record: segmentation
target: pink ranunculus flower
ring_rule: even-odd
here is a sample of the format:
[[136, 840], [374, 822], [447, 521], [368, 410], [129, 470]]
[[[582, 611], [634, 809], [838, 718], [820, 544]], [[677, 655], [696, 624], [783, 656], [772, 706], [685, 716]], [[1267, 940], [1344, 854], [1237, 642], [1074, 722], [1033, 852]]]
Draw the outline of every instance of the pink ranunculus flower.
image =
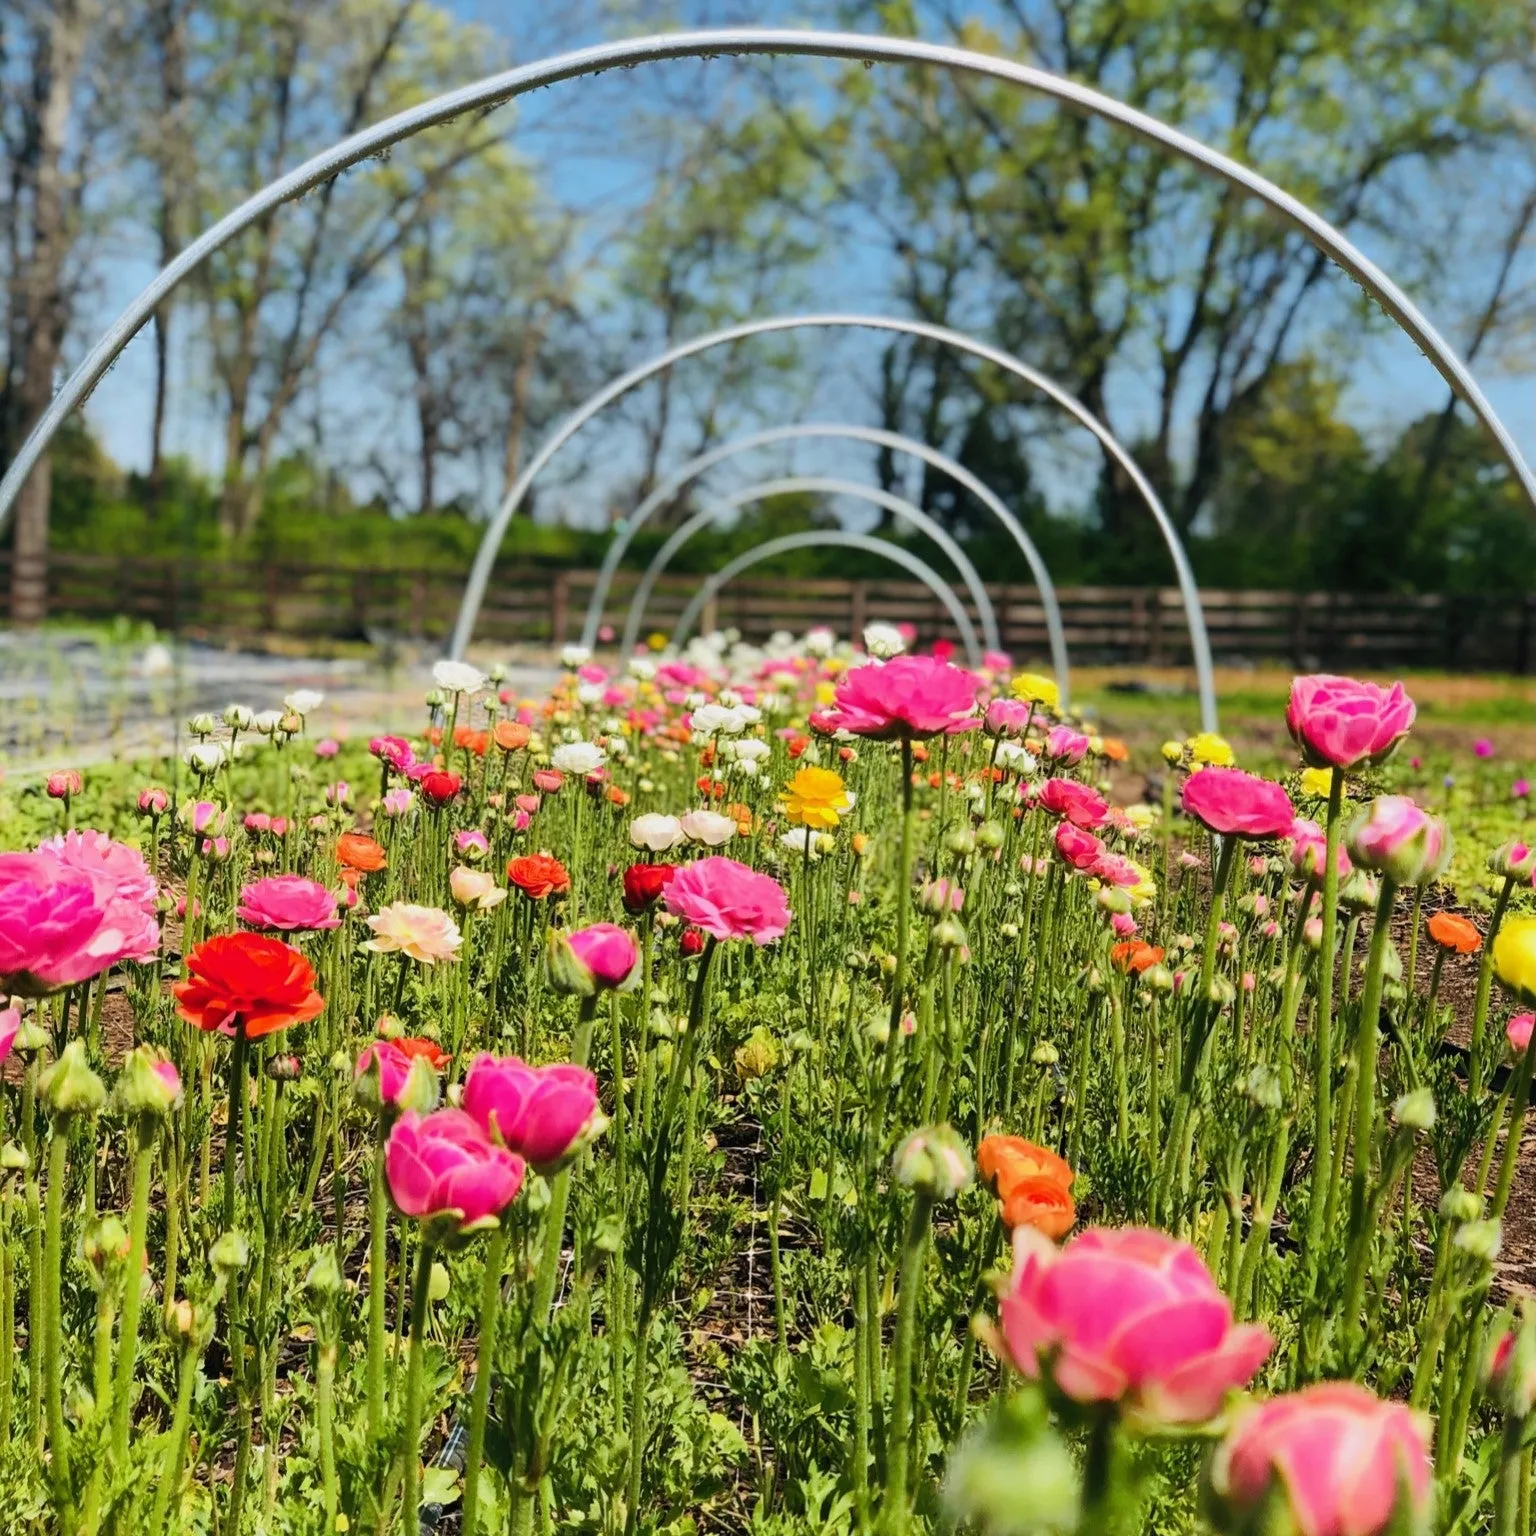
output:
[[21, 1024], [21, 1011], [17, 1008], [11, 1007], [0, 1012], [0, 1063], [3, 1063], [10, 1053]]
[[478, 829], [464, 829], [454, 833], [454, 848], [461, 856], [482, 857], [489, 853], [489, 841], [485, 833]]
[[340, 751], [339, 743], [333, 738], [325, 738], [315, 743], [314, 750], [314, 755], [323, 760], [327, 760], [336, 757]]
[[1075, 780], [1063, 778], [1051, 778], [1040, 788], [1039, 802], [1046, 810], [1088, 831], [1094, 831], [1104, 824], [1108, 814], [1108, 803], [1092, 788]]
[[91, 828], [53, 836], [40, 844], [37, 853], [53, 857], [63, 869], [90, 878], [106, 903], [108, 922], [124, 934], [124, 947], [119, 958], [138, 962], [152, 958], [159, 948], [160, 938], [157, 910], [158, 886], [140, 850]]
[[1492, 757], [1495, 751], [1493, 742], [1487, 738], [1479, 738], [1473, 742], [1473, 750], [1476, 757], [1486, 760]]
[[1536, 1031], [1536, 1014], [1526, 1011], [1511, 1016], [1506, 1025], [1506, 1037], [1512, 1053], [1518, 1057], [1528, 1049], [1533, 1032]]
[[634, 973], [640, 958], [640, 950], [633, 936], [623, 928], [611, 923], [597, 923], [565, 935], [565, 941], [579, 964], [591, 977], [597, 990], [613, 990], [623, 987]]
[[1091, 872], [1107, 854], [1106, 846], [1097, 836], [1069, 821], [1063, 821], [1056, 826], [1054, 837], [1057, 853], [1064, 863], [1079, 872]]
[[382, 1105], [399, 1105], [401, 1096], [410, 1081], [415, 1061], [424, 1060], [427, 1068], [435, 1071], [436, 1067], [430, 1057], [409, 1050], [396, 1039], [372, 1041], [358, 1055], [354, 1070], [354, 1081], [361, 1080], [376, 1064], [379, 1073], [378, 1094]]
[[1171, 1424], [1197, 1423], [1213, 1417], [1230, 1391], [1249, 1383], [1269, 1353], [1273, 1342], [1262, 1326], [1234, 1324], [1229, 1304], [1194, 1247], [1150, 1228], [1089, 1228], [1060, 1249], [1033, 1228], [1021, 1226], [1014, 1231], [1014, 1271], [1000, 1305], [1001, 1335], [1010, 1360], [1027, 1378], [1046, 1376], [1060, 1393], [1079, 1403], [1117, 1403], [1151, 1420]]
[[411, 790], [398, 785], [384, 794], [380, 803], [381, 810], [387, 817], [394, 819], [402, 816], [410, 811], [415, 802], [415, 798]]
[[369, 752], [390, 768], [403, 773], [415, 762], [414, 752], [408, 741], [398, 736], [384, 735], [371, 738], [369, 744]]
[[1381, 1400], [1356, 1382], [1328, 1381], [1258, 1404], [1243, 1412], [1214, 1457], [1211, 1484], [1220, 1505], [1239, 1520], [1256, 1510], [1273, 1488], [1288, 1509], [1296, 1536], [1383, 1536], [1388, 1530], [1415, 1529], [1429, 1510], [1432, 1476], [1427, 1419], [1404, 1404]]
[[846, 672], [837, 686], [832, 709], [822, 716], [828, 730], [843, 729], [853, 734], [881, 740], [917, 739], [963, 732], [980, 723], [974, 711], [982, 680], [976, 675], [933, 657], [901, 655], [886, 663], [861, 665]]
[[517, 1195], [525, 1175], [525, 1158], [492, 1141], [476, 1120], [464, 1110], [448, 1108], [424, 1116], [408, 1110], [395, 1123], [385, 1148], [385, 1172], [392, 1200], [403, 1215], [427, 1222], [438, 1240], [490, 1227]]
[[93, 977], [120, 961], [151, 954], [159, 938], [149, 941], [144, 914], [135, 906], [118, 900], [109, 881], [66, 866], [51, 852], [0, 854], [0, 991], [39, 996]]
[[1110, 920], [1111, 926], [1117, 937], [1123, 940], [1128, 939], [1136, 935], [1139, 930], [1138, 925], [1133, 917], [1127, 913], [1113, 913]]
[[719, 940], [747, 938], [760, 947], [783, 936], [792, 918], [783, 887], [775, 880], [725, 856], [710, 856], [681, 867], [665, 888], [664, 898], [667, 910]]
[[600, 1134], [607, 1123], [599, 1108], [597, 1078], [585, 1068], [566, 1062], [534, 1068], [515, 1056], [502, 1058], [483, 1053], [473, 1059], [464, 1086], [463, 1106], [487, 1134], [522, 1156], [540, 1175], [551, 1175]]
[[[1310, 819], [1298, 817], [1294, 822], [1290, 834], [1290, 861], [1297, 874], [1312, 884], [1321, 885], [1325, 877], [1327, 837], [1323, 828]], [[1352, 866], [1342, 838], [1336, 849], [1336, 868], [1340, 881], [1350, 873]]]
[[1253, 838], [1288, 838], [1296, 820], [1295, 809], [1282, 786], [1235, 768], [1208, 766], [1187, 777], [1180, 796], [1183, 811], [1220, 835]]
[[1090, 872], [1105, 884], [1123, 888], [1130, 888], [1141, 884], [1145, 876], [1130, 860], [1110, 852], [1105, 852], [1091, 866]]
[[282, 931], [317, 931], [335, 929], [340, 923], [335, 894], [320, 883], [295, 874], [280, 874], [259, 879], [242, 886], [236, 917], [251, 928]]
[[1021, 735], [1027, 728], [1031, 713], [1030, 706], [1020, 701], [1009, 699], [994, 699], [988, 704], [984, 719], [985, 729], [991, 736], [1014, 737]]
[[242, 819], [242, 825], [247, 832], [253, 835], [271, 831], [272, 819], [269, 814], [262, 812], [247, 812]]
[[1421, 808], [1408, 796], [1379, 795], [1348, 829], [1348, 846], [1353, 861], [1362, 868], [1385, 875], [1398, 886], [1418, 886], [1429, 883], [1442, 872], [1451, 855], [1451, 836], [1444, 822]]
[[1285, 720], [1308, 765], [1352, 770], [1384, 761], [1413, 726], [1417, 709], [1400, 682], [1386, 690], [1375, 684], [1330, 674], [1319, 674], [1294, 678]]
[[1090, 737], [1065, 725], [1058, 725], [1051, 728], [1045, 739], [1044, 754], [1047, 759], [1070, 766], [1079, 763], [1089, 750]]

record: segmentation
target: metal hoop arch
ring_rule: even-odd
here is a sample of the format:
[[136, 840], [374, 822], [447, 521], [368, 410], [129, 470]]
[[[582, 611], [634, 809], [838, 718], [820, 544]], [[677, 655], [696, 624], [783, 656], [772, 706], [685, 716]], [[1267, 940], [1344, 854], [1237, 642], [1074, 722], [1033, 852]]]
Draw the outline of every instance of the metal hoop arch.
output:
[[28, 436], [0, 482], [0, 526], [21, 487], [62, 422], [103, 375], [115, 357], [184, 278], [214, 252], [274, 208], [333, 177], [345, 168], [419, 131], [469, 111], [491, 108], [539, 87], [617, 67], [664, 60], [721, 55], [788, 55], [936, 66], [1005, 82], [1050, 97], [1072, 110], [1111, 122], [1215, 175], [1272, 208], [1362, 286], [1405, 331], [1487, 429], [1536, 510], [1536, 479], [1494, 408], [1456, 353], [1393, 280], [1323, 217], [1254, 170], [1149, 115], [1100, 92], [1037, 67], [958, 48], [906, 39], [846, 33], [742, 28], [684, 32], [621, 40], [575, 51], [499, 73], [415, 105], [345, 139], [276, 179], [226, 215], [184, 250], [130, 302], [70, 376]]
[[[1196, 580], [1175, 526], [1136, 460], [1103, 422], [1057, 382], [1008, 353], [968, 335], [919, 320], [836, 312], [760, 318], [717, 330], [668, 349], [606, 384], [576, 408], [549, 434], [509, 490], [483, 537], [467, 580], [449, 651], [456, 659], [465, 653], [504, 532], [540, 472], [587, 421], [623, 394], [677, 362], [718, 346], [759, 335], [804, 328], [869, 329], [921, 337], [977, 357], [1039, 390], [1086, 428], [1130, 479], [1158, 525], [1174, 565], [1190, 635], [1203, 729], [1217, 730], [1214, 667]], [[1039, 557], [1029, 560], [1033, 546], [1026, 538], [1020, 543], [1044, 598], [1047, 591], [1055, 608], [1054, 587]], [[1010, 515], [1008, 521], [1018, 543], [1024, 532]]]
[[979, 669], [984, 663], [975, 630], [952, 588], [925, 562], [900, 546], [862, 534], [839, 530], [810, 530], [771, 539], [738, 556], [705, 580], [681, 615], [671, 637], [671, 645], [679, 650], [707, 601], [728, 582], [750, 566], [780, 554], [811, 547], [841, 547], [857, 549], [893, 561], [921, 580], [943, 603], [960, 634], [970, 666]]
[[718, 463], [737, 454], [778, 442], [820, 438], [839, 438], [882, 445], [919, 458], [955, 479], [998, 519], [1014, 537], [1036, 577], [1045, 616], [1053, 669], [1063, 703], [1069, 702], [1069, 666], [1064, 633], [1053, 583], [1034, 543], [997, 494], [957, 461], [916, 439], [877, 428], [841, 423], [807, 423], [785, 425], [749, 434], [703, 453], [671, 473], [628, 517], [621, 520], [608, 547], [589, 600], [582, 631], [582, 643], [590, 649], [595, 643], [612, 580], [633, 538], [656, 510], [678, 491]]
[[629, 654], [637, 640], [644, 613], [656, 583], [677, 553], [698, 532], [742, 507], [779, 495], [807, 492], [858, 499], [886, 509], [935, 541], [959, 572], [980, 618], [983, 645], [989, 650], [1000, 650], [1000, 640], [994, 607], [977, 570], [961, 548], [935, 520], [910, 501], [882, 489], [832, 477], [790, 476], [755, 483], [707, 504], [677, 528], [654, 555], [632, 597], [620, 645], [620, 655]]

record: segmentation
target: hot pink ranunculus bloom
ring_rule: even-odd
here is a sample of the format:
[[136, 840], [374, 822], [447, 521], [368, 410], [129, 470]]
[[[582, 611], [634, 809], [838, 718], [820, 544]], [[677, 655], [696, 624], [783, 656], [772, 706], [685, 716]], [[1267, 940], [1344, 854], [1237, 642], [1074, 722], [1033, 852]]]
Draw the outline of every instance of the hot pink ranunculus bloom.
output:
[[983, 681], [974, 674], [931, 656], [901, 655], [886, 663], [858, 666], [846, 672], [836, 688], [834, 707], [823, 715], [829, 729], [843, 729], [857, 735], [883, 740], [913, 739], [964, 732], [980, 723], [973, 710]]
[[1353, 861], [1362, 868], [1385, 875], [1399, 886], [1419, 886], [1436, 878], [1450, 858], [1450, 834], [1443, 820], [1430, 814], [1405, 795], [1378, 796], [1348, 830], [1348, 846]]
[[13, 1007], [0, 1011], [0, 1064], [9, 1056], [21, 1023], [21, 1014], [19, 1009]]
[[711, 856], [681, 867], [665, 888], [664, 899], [668, 910], [719, 940], [749, 938], [760, 947], [781, 937], [787, 929], [792, 916], [783, 887], [775, 880], [725, 856]]
[[1051, 778], [1040, 788], [1039, 803], [1053, 814], [1089, 831], [1094, 831], [1104, 824], [1108, 814], [1108, 803], [1092, 788], [1075, 780], [1063, 778]]
[[391, 1131], [385, 1151], [385, 1174], [393, 1201], [402, 1214], [463, 1233], [491, 1225], [516, 1196], [526, 1175], [524, 1158], [493, 1141], [471, 1115], [463, 1110], [448, 1108], [424, 1116], [410, 1110], [401, 1115]]
[[624, 929], [612, 923], [598, 923], [567, 934], [566, 941], [579, 962], [592, 976], [599, 989], [615, 989], [624, 985], [634, 972], [640, 957], [639, 948], [633, 936]]
[[486, 1133], [521, 1155], [539, 1174], [551, 1174], [589, 1141], [602, 1124], [596, 1077], [588, 1069], [566, 1062], [534, 1068], [515, 1056], [502, 1058], [480, 1053], [472, 1062], [464, 1086], [464, 1107]]
[[1294, 678], [1285, 719], [1289, 730], [1309, 765], [1350, 770], [1384, 761], [1414, 724], [1416, 708], [1399, 681], [1387, 690], [1375, 684], [1330, 674], [1318, 674]]
[[1233, 1324], [1231, 1307], [1193, 1246], [1147, 1228], [1089, 1228], [1060, 1249], [1033, 1229], [1021, 1226], [1014, 1233], [1015, 1263], [1011, 1286], [1000, 1302], [1001, 1333], [1011, 1361], [1028, 1378], [1046, 1374], [1062, 1394], [1081, 1403], [1120, 1403], [1162, 1423], [1197, 1423], [1214, 1416], [1229, 1391], [1247, 1385], [1269, 1353], [1273, 1342], [1262, 1326]]
[[335, 929], [339, 924], [335, 894], [320, 883], [295, 874], [281, 874], [262, 878], [242, 886], [236, 917], [251, 928], [282, 931], [314, 931]]
[[142, 959], [154, 953], [159, 937], [152, 913], [118, 896], [116, 883], [107, 874], [67, 868], [52, 851], [0, 854], [0, 990], [38, 996], [95, 976], [122, 960]]
[[127, 935], [122, 958], [141, 961], [151, 958], [158, 949], [160, 939], [156, 906], [158, 887], [140, 850], [91, 828], [59, 834], [40, 843], [38, 852], [53, 856], [64, 869], [87, 876], [108, 899], [109, 921]]
[[1106, 846], [1097, 836], [1069, 821], [1063, 821], [1057, 825], [1054, 835], [1056, 849], [1060, 858], [1073, 869], [1082, 872], [1092, 871], [1107, 854]]
[[1523, 1054], [1529, 1046], [1533, 1031], [1536, 1031], [1536, 1014], [1526, 1011], [1511, 1016], [1506, 1025], [1506, 1037], [1511, 1051], [1517, 1055]]
[[371, 738], [368, 745], [370, 753], [397, 772], [404, 772], [415, 763], [414, 750], [406, 739], [391, 734]]
[[[1298, 817], [1293, 824], [1290, 835], [1290, 860], [1296, 872], [1311, 883], [1320, 885], [1325, 878], [1327, 837], [1324, 829], [1310, 819]], [[1352, 867], [1344, 841], [1340, 839], [1336, 852], [1336, 870], [1341, 880], [1348, 875]]]
[[1181, 798], [1182, 809], [1217, 834], [1250, 838], [1289, 837], [1296, 820], [1294, 807], [1282, 786], [1235, 768], [1208, 766], [1197, 771], [1184, 782]]
[[1216, 1454], [1211, 1482], [1220, 1501], [1240, 1517], [1256, 1508], [1274, 1483], [1289, 1508], [1298, 1536], [1382, 1536], [1404, 1513], [1424, 1514], [1431, 1496], [1432, 1471], [1426, 1418], [1400, 1402], [1383, 1401], [1355, 1382], [1329, 1381], [1259, 1404], [1244, 1412]]
[[1045, 741], [1044, 754], [1048, 759], [1074, 766], [1087, 754], [1091, 742], [1088, 736], [1065, 725], [1057, 725], [1048, 732]]

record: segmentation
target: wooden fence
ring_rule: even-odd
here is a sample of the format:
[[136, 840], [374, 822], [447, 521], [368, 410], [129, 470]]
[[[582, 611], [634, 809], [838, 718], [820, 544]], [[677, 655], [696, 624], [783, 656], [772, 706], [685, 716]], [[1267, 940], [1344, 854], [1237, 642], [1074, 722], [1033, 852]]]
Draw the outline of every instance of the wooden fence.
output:
[[[234, 640], [283, 635], [321, 651], [346, 641], [440, 640], [451, 628], [466, 575], [459, 570], [370, 569], [54, 554], [47, 569], [51, 614], [97, 620], [125, 614], [189, 636]], [[1447, 667], [1526, 673], [1536, 664], [1533, 630], [1536, 598], [1208, 591], [1201, 593], [1213, 650], [1219, 662], [1276, 661], [1303, 667]], [[948, 631], [948, 620], [933, 595], [918, 583], [762, 577], [734, 582], [705, 613], [704, 627], [734, 627], [749, 639], [823, 623], [846, 635], [874, 620], [911, 620], [926, 639]], [[1175, 588], [1075, 587], [1058, 591], [1073, 662], [1185, 666], [1191, 655], [1180, 596]], [[505, 644], [553, 645], [577, 637], [596, 573], [525, 565], [498, 569], [489, 589], [475, 637]], [[1044, 614], [1033, 586], [992, 585], [1004, 647], [1020, 659], [1046, 655]], [[649, 606], [646, 629], [667, 633], [701, 579], [696, 574], [663, 577]], [[621, 571], [607, 603], [606, 622], [619, 629], [637, 577]], [[9, 589], [10, 555], [0, 551], [0, 593]]]

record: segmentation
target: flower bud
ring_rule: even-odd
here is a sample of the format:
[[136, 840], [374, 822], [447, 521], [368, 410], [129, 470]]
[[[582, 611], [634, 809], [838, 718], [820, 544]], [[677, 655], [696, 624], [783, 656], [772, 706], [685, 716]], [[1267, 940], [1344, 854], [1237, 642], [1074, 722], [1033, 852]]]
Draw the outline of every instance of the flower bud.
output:
[[765, 1076], [779, 1064], [779, 1052], [772, 1033], [764, 1026], [758, 1025], [744, 1043], [735, 1051], [734, 1060], [738, 1077], [744, 1082], [755, 1081]]
[[976, 835], [968, 826], [960, 825], [950, 829], [946, 834], [944, 840], [944, 847], [947, 852], [957, 857], [967, 857], [975, 852], [977, 841]]
[[141, 814], [153, 817], [157, 817], [165, 813], [169, 805], [169, 797], [165, 790], [155, 787], [150, 787], [141, 791], [137, 800], [138, 809]]
[[1437, 1119], [1434, 1097], [1429, 1087], [1423, 1086], [1399, 1097], [1392, 1106], [1392, 1116], [1395, 1122], [1408, 1131], [1426, 1133], [1433, 1129]]
[[174, 1064], [160, 1052], [148, 1045], [141, 1045], [128, 1053], [114, 1088], [114, 1097], [119, 1108], [125, 1116], [136, 1121], [140, 1137], [150, 1134], [181, 1105], [183, 1098], [182, 1084]]
[[1441, 1218], [1454, 1224], [1463, 1224], [1479, 1219], [1482, 1209], [1482, 1201], [1474, 1194], [1460, 1185], [1454, 1185], [1442, 1195], [1438, 1208]]
[[285, 1053], [275, 1055], [269, 1059], [266, 1068], [266, 1076], [277, 1082], [296, 1082], [301, 1074], [301, 1065], [297, 1056]]
[[25, 1173], [31, 1170], [32, 1161], [24, 1147], [12, 1140], [0, 1147], [0, 1172], [8, 1172]]
[[330, 1302], [345, 1292], [346, 1283], [336, 1259], [334, 1248], [328, 1245], [322, 1248], [308, 1271], [304, 1282], [306, 1291], [312, 1300], [320, 1304]]
[[951, 1455], [944, 1485], [944, 1505], [952, 1524], [990, 1536], [1055, 1536], [1078, 1529], [1081, 1516], [1081, 1476], [1069, 1450], [1051, 1428], [1043, 1405], [1037, 1397], [1019, 1394], [969, 1433]]
[[972, 1183], [974, 1172], [970, 1151], [951, 1126], [945, 1124], [923, 1128], [910, 1134], [898, 1147], [893, 1157], [892, 1171], [896, 1182], [939, 1201], [953, 1199]]
[[1529, 882], [1536, 873], [1536, 848], [1517, 839], [1498, 848], [1487, 860], [1487, 867], [1494, 875], [1520, 882]]
[[1236, 987], [1229, 977], [1217, 975], [1210, 980], [1207, 996], [1210, 1002], [1218, 1006], [1225, 1006], [1232, 1003], [1236, 996]]
[[1451, 858], [1451, 836], [1443, 821], [1423, 810], [1406, 796], [1378, 796], [1349, 829], [1348, 841], [1351, 857], [1358, 866], [1381, 873], [1399, 886], [1423, 886], [1437, 878]]
[[14, 1038], [12, 1049], [24, 1057], [36, 1055], [49, 1044], [50, 1037], [47, 1031], [33, 1019], [27, 1019], [21, 1024]]
[[1174, 987], [1174, 977], [1170, 968], [1159, 962], [1147, 968], [1141, 975], [1141, 985], [1154, 993], [1171, 993]]
[[1536, 1405], [1536, 1330], [1527, 1316], [1520, 1319], [1515, 1327], [1498, 1338], [1491, 1349], [1486, 1372], [1488, 1386], [1504, 1414], [1513, 1419], [1527, 1419]]
[[1106, 885], [1099, 888], [1094, 897], [1097, 907], [1111, 914], [1128, 915], [1133, 909], [1133, 900], [1128, 891], [1120, 887]]
[[1271, 1066], [1260, 1064], [1251, 1069], [1239, 1084], [1239, 1093], [1256, 1107], [1266, 1111], [1274, 1111], [1280, 1107], [1282, 1100], [1280, 1077]]
[[122, 1221], [115, 1214], [107, 1214], [90, 1220], [81, 1236], [79, 1250], [81, 1258], [89, 1271], [93, 1285], [98, 1291], [113, 1281], [128, 1255], [129, 1235]]
[[248, 1267], [251, 1255], [249, 1242], [243, 1234], [236, 1230], [223, 1232], [214, 1243], [209, 1254], [210, 1262], [216, 1273], [227, 1279], [243, 1271]]
[[1365, 870], [1357, 868], [1351, 871], [1347, 878], [1340, 883], [1338, 889], [1338, 903], [1347, 912], [1363, 915], [1374, 910], [1379, 901], [1379, 881]]
[[1475, 1220], [1461, 1225], [1454, 1234], [1452, 1241], [1455, 1248], [1476, 1260], [1490, 1264], [1496, 1259], [1500, 1251], [1502, 1238], [1501, 1224], [1494, 1220]]
[[995, 851], [1001, 848], [1005, 840], [1005, 829], [1001, 822], [994, 819], [988, 819], [977, 828], [975, 835], [977, 844], [984, 849]]
[[440, 1303], [446, 1299], [450, 1292], [450, 1279], [448, 1269], [439, 1262], [433, 1262], [430, 1268], [428, 1290], [428, 1300], [433, 1303]]
[[187, 727], [189, 733], [200, 738], [204, 738], [212, 734], [216, 728], [216, 723], [211, 713], [203, 712], [195, 715], [188, 720]]
[[935, 924], [933, 931], [934, 942], [942, 949], [954, 950], [964, 948], [968, 941], [964, 927], [956, 918], [948, 917]]
[[1031, 1059], [1033, 1063], [1044, 1067], [1056, 1065], [1059, 1060], [1059, 1053], [1056, 1047], [1048, 1041], [1042, 1041], [1033, 1050]]
[[942, 878], [925, 882], [920, 888], [918, 895], [918, 904], [921, 910], [934, 915], [961, 912], [964, 900], [964, 890], [955, 882]]
[[64, 1120], [77, 1115], [97, 1115], [106, 1101], [106, 1088], [102, 1081], [87, 1065], [84, 1041], [76, 1039], [68, 1044], [59, 1059], [41, 1073], [38, 1082], [39, 1093], [55, 1118]]

